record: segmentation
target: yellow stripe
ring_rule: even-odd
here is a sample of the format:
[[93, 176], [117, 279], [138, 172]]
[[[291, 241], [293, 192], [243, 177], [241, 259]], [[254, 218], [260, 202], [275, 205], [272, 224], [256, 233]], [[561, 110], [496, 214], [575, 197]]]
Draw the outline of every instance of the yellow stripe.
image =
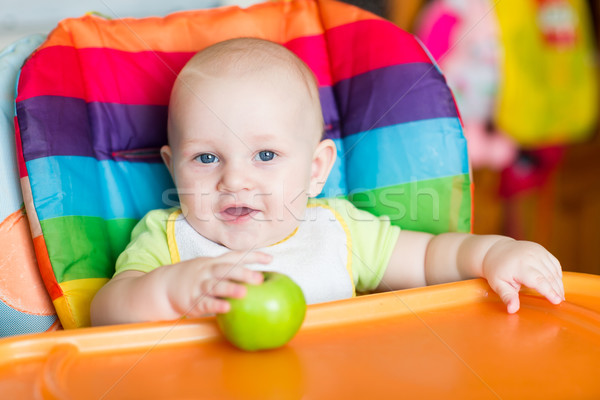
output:
[[167, 242], [172, 264], [178, 263], [181, 261], [180, 256], [177, 245], [175, 235], [175, 222], [181, 213], [181, 209], [178, 209], [170, 214], [167, 221], [166, 231], [167, 235]]
[[347, 262], [346, 266], [350, 279], [352, 285], [353, 297], [356, 297], [356, 292], [352, 269], [352, 242], [350, 232], [348, 227], [344, 220], [341, 216], [335, 209], [328, 205], [319, 203], [311, 203], [307, 204], [307, 208], [321, 207], [327, 209], [332, 212], [342, 227], [346, 235], [347, 247]]
[[97, 291], [109, 281], [109, 278], [86, 278], [63, 282], [59, 284], [62, 290], [64, 295], [52, 301], [56, 310], [62, 325], [64, 329], [71, 329], [91, 326], [90, 317], [90, 306], [93, 298]]

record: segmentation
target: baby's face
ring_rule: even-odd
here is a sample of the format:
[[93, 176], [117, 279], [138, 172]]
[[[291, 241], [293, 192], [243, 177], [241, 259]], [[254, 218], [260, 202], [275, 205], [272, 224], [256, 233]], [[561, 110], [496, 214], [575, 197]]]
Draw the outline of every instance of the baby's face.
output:
[[170, 169], [178, 189], [182, 210], [188, 221], [200, 234], [233, 250], [245, 250], [272, 245], [291, 234], [304, 216], [313, 169], [313, 154], [319, 142], [323, 121], [314, 117], [312, 101], [302, 86], [283, 79], [260, 80], [234, 77], [208, 78], [193, 77], [187, 80], [189, 90], [183, 90], [171, 104], [170, 117]]

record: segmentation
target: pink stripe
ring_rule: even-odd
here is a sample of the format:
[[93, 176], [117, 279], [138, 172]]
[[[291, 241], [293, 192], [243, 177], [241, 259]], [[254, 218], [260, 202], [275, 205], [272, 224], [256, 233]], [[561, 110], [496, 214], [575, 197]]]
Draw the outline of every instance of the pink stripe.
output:
[[301, 58], [311, 69], [315, 75], [320, 86], [331, 86], [332, 82], [331, 71], [330, 73], [329, 62], [327, 51], [327, 44], [323, 35], [317, 35], [315, 36], [304, 37], [292, 40], [284, 44], [284, 46]]
[[40, 95], [55, 95], [71, 97], [78, 97], [85, 92], [79, 69], [79, 64], [76, 51], [70, 47], [54, 47], [47, 50], [43, 49], [34, 53], [21, 69], [18, 85], [17, 101]]
[[[106, 48], [95, 48], [77, 49], [65, 46], [54, 46], [40, 50], [23, 68], [19, 85], [17, 101], [43, 95], [48, 95], [81, 98], [89, 102], [109, 102], [125, 104], [167, 105], [171, 89], [177, 74], [194, 53], [167, 53], [149, 52], [129, 53]], [[331, 80], [323, 36], [313, 36], [289, 42], [287, 46], [301, 57], [315, 72], [320, 85], [331, 85]]]
[[23, 67], [19, 84], [17, 102], [36, 96], [47, 95], [81, 98], [89, 102], [113, 102], [125, 104], [167, 105], [173, 83], [177, 74], [194, 53], [168, 53], [148, 52], [130, 53], [104, 48], [95, 48], [77, 49], [66, 46], [54, 46], [40, 50]]
[[329, 48], [329, 54], [331, 61], [331, 67], [334, 83], [376, 69], [393, 65], [409, 63], [432, 63], [427, 54], [411, 34], [401, 30], [390, 22], [385, 20], [363, 20], [333, 28], [325, 32]]

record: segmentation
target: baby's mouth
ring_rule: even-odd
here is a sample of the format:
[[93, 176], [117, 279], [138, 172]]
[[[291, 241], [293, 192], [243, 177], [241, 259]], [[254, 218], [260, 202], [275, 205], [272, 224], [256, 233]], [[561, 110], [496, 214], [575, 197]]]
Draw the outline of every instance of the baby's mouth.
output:
[[250, 214], [251, 213], [256, 210], [246, 207], [230, 207], [226, 209], [225, 208], [224, 213], [231, 216], [238, 217]]
[[228, 222], [237, 223], [241, 223], [246, 221], [250, 219], [254, 215], [260, 211], [249, 207], [243, 206], [238, 207], [228, 207], [221, 211], [221, 216], [224, 221]]

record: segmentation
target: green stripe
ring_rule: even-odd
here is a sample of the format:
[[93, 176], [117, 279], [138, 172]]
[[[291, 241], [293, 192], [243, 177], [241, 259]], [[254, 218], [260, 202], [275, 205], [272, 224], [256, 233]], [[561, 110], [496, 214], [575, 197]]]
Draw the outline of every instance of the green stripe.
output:
[[418, 181], [350, 194], [348, 199], [359, 208], [370, 212], [376, 215], [388, 215], [392, 223], [404, 229], [434, 233], [435, 234], [452, 231], [470, 232], [471, 205], [470, 190], [470, 179], [468, 173], [449, 177]]
[[116, 259], [130, 241], [130, 234], [138, 219], [116, 219], [107, 221], [99, 217], [67, 216], [41, 221], [41, 226], [46, 243], [53, 270], [58, 283], [77, 279], [92, 278], [111, 278], [114, 273], [114, 267]]
[[449, 231], [464, 232], [470, 233], [472, 226], [472, 214], [471, 183], [469, 174], [462, 176], [456, 176], [453, 180], [453, 189], [457, 195], [453, 197], [453, 204], [452, 208], [457, 209], [458, 220], [454, 227], [456, 228]]

